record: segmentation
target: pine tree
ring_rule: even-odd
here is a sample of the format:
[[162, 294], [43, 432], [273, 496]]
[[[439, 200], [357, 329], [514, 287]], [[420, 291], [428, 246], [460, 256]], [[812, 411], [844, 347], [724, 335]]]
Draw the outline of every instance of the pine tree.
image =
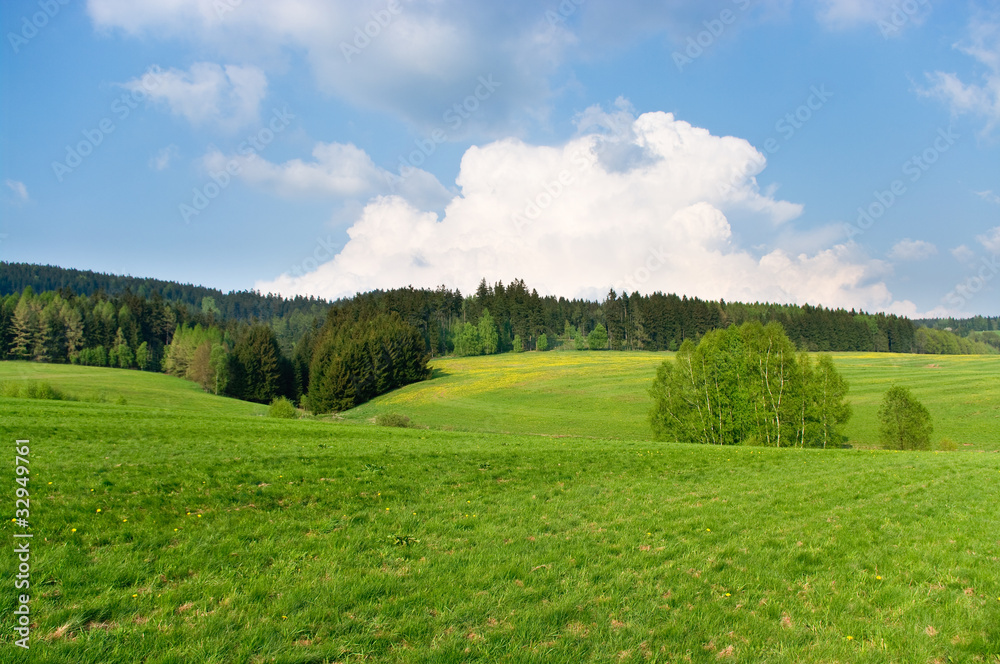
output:
[[13, 330], [13, 340], [10, 350], [11, 356], [15, 359], [30, 359], [33, 355], [34, 350], [39, 333], [38, 323], [38, 316], [31, 300], [30, 293], [21, 296], [14, 313]]
[[79, 352], [83, 347], [84, 336], [83, 317], [78, 308], [67, 301], [63, 306], [61, 311], [63, 320], [65, 325], [65, 335], [67, 356], [71, 361], [78, 356]]

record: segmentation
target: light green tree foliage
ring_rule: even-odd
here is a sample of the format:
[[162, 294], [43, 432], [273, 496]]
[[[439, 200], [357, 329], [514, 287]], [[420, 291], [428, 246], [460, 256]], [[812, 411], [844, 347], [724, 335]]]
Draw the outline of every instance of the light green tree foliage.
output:
[[933, 427], [929, 411], [911, 393], [909, 389], [899, 386], [893, 386], [885, 394], [879, 410], [880, 440], [882, 446], [889, 449], [908, 450], [929, 449]]
[[579, 351], [586, 350], [588, 346], [586, 337], [580, 332], [578, 330], [575, 337], [575, 349]]
[[655, 434], [662, 439], [711, 444], [747, 443], [778, 447], [788, 446], [823, 447], [842, 440], [841, 428], [850, 416], [850, 409], [844, 401], [848, 386], [837, 373], [829, 358], [821, 358], [815, 369], [807, 355], [798, 355], [779, 324], [773, 322], [764, 328], [758, 321], [707, 333], [697, 346], [690, 340], [684, 341], [673, 360], [666, 360], [659, 368], [650, 393], [654, 400], [650, 418]]
[[587, 339], [587, 344], [590, 350], [602, 350], [607, 348], [608, 342], [608, 336], [606, 328], [602, 324], [598, 324], [595, 329], [588, 334]]
[[230, 359], [233, 345], [216, 326], [204, 328], [198, 324], [190, 328], [179, 325], [176, 329], [170, 344], [165, 349], [163, 363], [164, 370], [169, 374], [197, 382], [207, 391], [211, 391], [217, 394], [223, 393], [230, 380]]
[[488, 355], [497, 353], [499, 350], [499, 336], [496, 325], [488, 309], [484, 309], [477, 328], [481, 345], [482, 353]]
[[466, 322], [461, 328], [455, 339], [455, 354], [461, 356], [474, 356], [482, 354], [482, 345], [478, 328], [471, 323]]
[[211, 315], [219, 315], [221, 312], [216, 303], [214, 297], [208, 296], [202, 297], [201, 308], [203, 313]]
[[523, 342], [520, 335], [515, 335], [512, 344], [513, 348], [513, 352], [519, 353], [524, 351], [524, 347]]
[[549, 346], [548, 338], [546, 334], [542, 333], [539, 337], [536, 344], [536, 349], [539, 351], [544, 351], [548, 350]]

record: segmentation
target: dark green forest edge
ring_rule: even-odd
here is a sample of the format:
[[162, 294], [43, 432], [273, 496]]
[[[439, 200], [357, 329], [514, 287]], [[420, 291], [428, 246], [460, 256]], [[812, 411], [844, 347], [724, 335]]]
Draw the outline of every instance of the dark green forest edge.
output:
[[[387, 391], [429, 377], [428, 362], [434, 356], [553, 350], [677, 350], [686, 358], [708, 333], [750, 323], [780, 325], [794, 350], [960, 354], [995, 354], [1000, 352], [1000, 318], [912, 321], [902, 317], [808, 306], [708, 301], [657, 292], [649, 295], [610, 292], [602, 302], [540, 295], [521, 281], [488, 285], [483, 279], [474, 295], [464, 296], [457, 290], [404, 288], [370, 292], [332, 302], [308, 297], [285, 298], [248, 291], [226, 293], [204, 287], [46, 266], [0, 262], [0, 358], [165, 372], [195, 381], [213, 393], [266, 404], [282, 396], [317, 414], [346, 410]], [[816, 438], [815, 427], [792, 434], [788, 419], [771, 429], [756, 427], [751, 435]], [[689, 429], [670, 432], [683, 439], [717, 434]]]

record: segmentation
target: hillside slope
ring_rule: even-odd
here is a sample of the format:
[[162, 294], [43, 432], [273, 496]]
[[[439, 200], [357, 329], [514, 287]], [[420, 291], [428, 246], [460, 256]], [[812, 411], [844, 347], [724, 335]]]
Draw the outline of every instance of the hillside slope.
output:
[[[666, 353], [551, 352], [514, 354], [467, 358], [442, 358], [433, 360], [434, 378], [383, 396], [343, 414], [346, 419], [364, 422], [379, 413], [399, 413], [410, 417], [417, 425], [480, 432], [590, 436], [648, 441], [652, 435], [646, 416], [652, 400], [646, 395], [658, 365], [672, 354]], [[835, 364], [850, 384], [854, 416], [845, 431], [854, 445], [869, 446], [877, 444], [877, 409], [883, 394], [893, 383], [907, 386], [930, 409], [935, 427], [934, 442], [949, 439], [968, 449], [1000, 449], [1000, 356], [937, 356], [876, 353], [867, 354], [833, 353]]]

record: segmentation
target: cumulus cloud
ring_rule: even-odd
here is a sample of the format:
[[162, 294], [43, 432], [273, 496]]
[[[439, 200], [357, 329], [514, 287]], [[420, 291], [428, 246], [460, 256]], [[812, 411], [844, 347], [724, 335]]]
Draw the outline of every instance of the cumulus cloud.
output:
[[970, 23], [968, 40], [955, 44], [955, 48], [968, 55], [980, 64], [983, 71], [979, 82], [965, 82], [955, 73], [937, 71], [926, 74], [930, 87], [920, 90], [921, 94], [937, 98], [948, 104], [955, 115], [968, 114], [985, 119], [984, 135], [990, 134], [1000, 123], [1000, 13], [987, 17], [979, 16]]
[[392, 173], [376, 165], [365, 151], [352, 144], [331, 142], [317, 144], [312, 151], [312, 160], [293, 159], [280, 164], [269, 162], [255, 152], [227, 155], [215, 149], [203, 157], [203, 165], [208, 172], [219, 172], [227, 170], [248, 183], [267, 188], [287, 198], [313, 197], [326, 197], [360, 199], [366, 200], [380, 194], [399, 194], [416, 205], [434, 209], [440, 209], [453, 197], [431, 173], [418, 169], [408, 169], [405, 174]]
[[[466, 151], [457, 180], [460, 191], [448, 204], [442, 217], [417, 207], [400, 196], [382, 196], [370, 202], [347, 232], [349, 239], [338, 256], [303, 276], [286, 275], [256, 285], [260, 290], [337, 297], [375, 288], [391, 288], [404, 284], [431, 287], [444, 283], [468, 292], [483, 277], [490, 281], [523, 278], [542, 293], [601, 298], [610, 289], [649, 292], [656, 290], [746, 301], [764, 300], [885, 309], [908, 305], [894, 302], [881, 278], [889, 267], [862, 255], [855, 245], [839, 245], [808, 255], [776, 247], [757, 254], [739, 246], [726, 212], [732, 210], [772, 228], [798, 215], [801, 207], [760, 192], [755, 177], [767, 162], [745, 139], [715, 136], [665, 113], [649, 113], [631, 119], [621, 132], [585, 131], [562, 146], [537, 146], [508, 138]], [[589, 125], [622, 126], [622, 114], [589, 111]]]
[[14, 194], [17, 201], [22, 203], [29, 201], [29, 195], [26, 186], [23, 182], [10, 179], [5, 180], [6, 185]]
[[889, 252], [889, 258], [898, 261], [916, 261], [923, 260], [937, 254], [938, 250], [934, 244], [921, 240], [903, 239], [895, 244]]
[[263, 71], [255, 67], [228, 64], [223, 66], [215, 63], [200, 62], [192, 65], [188, 71], [173, 69], [164, 70], [154, 66], [143, 76], [124, 83], [123, 87], [167, 106], [173, 114], [183, 117], [196, 126], [210, 124], [229, 129], [236, 129], [257, 122], [259, 106], [267, 91], [267, 79]]

